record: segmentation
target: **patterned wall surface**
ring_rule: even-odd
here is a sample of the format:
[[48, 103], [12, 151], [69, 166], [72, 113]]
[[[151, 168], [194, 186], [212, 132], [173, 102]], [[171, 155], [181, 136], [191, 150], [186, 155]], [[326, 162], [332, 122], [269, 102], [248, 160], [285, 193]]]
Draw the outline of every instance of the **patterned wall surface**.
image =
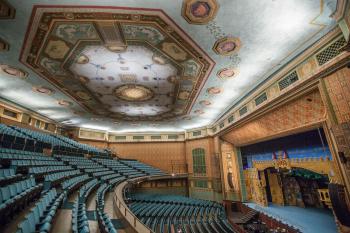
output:
[[335, 113], [338, 121], [340, 123], [350, 122], [350, 68], [344, 68], [323, 79], [325, 80], [326, 88], [332, 104]]
[[259, 140], [277, 135], [289, 131], [309, 126], [325, 120], [325, 108], [318, 91], [317, 91], [286, 104], [283, 106], [273, 110], [261, 117], [231, 131], [222, 137], [236, 146]]

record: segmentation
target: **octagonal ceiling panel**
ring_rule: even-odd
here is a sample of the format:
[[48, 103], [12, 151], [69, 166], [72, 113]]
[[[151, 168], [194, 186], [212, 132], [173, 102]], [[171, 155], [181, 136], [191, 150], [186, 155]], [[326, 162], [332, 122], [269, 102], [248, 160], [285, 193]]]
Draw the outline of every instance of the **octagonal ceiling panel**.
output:
[[[214, 122], [225, 112], [240, 101], [248, 93], [265, 81], [299, 54], [336, 27], [336, 23], [332, 16], [336, 9], [337, 0], [281, 0], [269, 1], [253, 0], [249, 1], [237, 0], [176, 0], [172, 1], [156, 0], [126, 0], [121, 2], [113, 0], [74, 0], [74, 7], [71, 0], [10, 0], [17, 13], [15, 19], [0, 21], [0, 37], [10, 43], [10, 50], [0, 53], [0, 67], [13, 67], [11, 72], [6, 69], [0, 70], [0, 97], [18, 104], [64, 124], [115, 131], [179, 131], [209, 125]], [[15, 67], [25, 75], [11, 75]]]
[[33, 17], [33, 21], [38, 23], [31, 26], [32, 35], [24, 46], [24, 52], [20, 60], [70, 96], [86, 110], [101, 117], [107, 117], [115, 120], [132, 121], [148, 121], [167, 120], [185, 115], [189, 112], [198, 94], [214, 66], [214, 62], [173, 23], [163, 12], [158, 10], [133, 12], [125, 9], [121, 10], [115, 9], [110, 12], [95, 13], [89, 9], [76, 8], [73, 13], [66, 13], [64, 9], [56, 8], [54, 13], [50, 8], [36, 8]]

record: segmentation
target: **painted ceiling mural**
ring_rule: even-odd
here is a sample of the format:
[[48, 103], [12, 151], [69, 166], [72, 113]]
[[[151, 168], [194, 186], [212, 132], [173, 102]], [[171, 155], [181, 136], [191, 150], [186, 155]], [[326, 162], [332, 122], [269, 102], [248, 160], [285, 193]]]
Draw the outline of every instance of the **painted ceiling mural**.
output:
[[236, 0], [147, 0], [127, 0], [117, 6], [113, 0], [90, 1], [76, 0], [73, 7], [71, 1], [65, 0], [48, 2], [43, 0], [24, 1], [12, 0], [8, 2], [18, 11], [14, 20], [0, 21], [0, 36], [10, 43], [10, 50], [0, 54], [0, 97], [19, 104], [64, 124], [115, 131], [179, 131], [212, 124], [224, 112], [236, 103], [246, 94], [335, 27], [336, 23], [331, 17], [336, 8], [337, 0], [280, 0], [265, 2], [254, 0], [248, 2]]
[[69, 95], [87, 111], [97, 116], [126, 121], [152, 121], [167, 120], [188, 114], [200, 88], [209, 75], [214, 63], [205, 53], [162, 12], [158, 10], [145, 11], [139, 10], [137, 12], [126, 9], [115, 8], [110, 12], [101, 12], [97, 14], [89, 8], [85, 9], [76, 8], [73, 13], [67, 13], [64, 8], [56, 8], [54, 13], [51, 8], [41, 7], [36, 7], [33, 12], [33, 19], [38, 25], [32, 24], [30, 30], [31, 34], [24, 45], [24, 52], [21, 57], [21, 61], [25, 64]]

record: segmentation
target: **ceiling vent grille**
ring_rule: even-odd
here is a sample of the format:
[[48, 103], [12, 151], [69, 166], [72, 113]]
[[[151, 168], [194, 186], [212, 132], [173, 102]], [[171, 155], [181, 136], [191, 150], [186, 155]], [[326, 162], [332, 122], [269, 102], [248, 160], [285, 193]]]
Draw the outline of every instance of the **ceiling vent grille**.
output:
[[115, 140], [122, 141], [126, 140], [126, 136], [115, 136]]
[[295, 82], [299, 80], [298, 76], [296, 71], [294, 71], [292, 72], [278, 82], [278, 83], [280, 90], [282, 90], [286, 88]]
[[228, 123], [230, 123], [234, 121], [234, 116], [232, 114], [228, 119]]
[[242, 107], [239, 111], [240, 116], [242, 116], [248, 112], [248, 110], [247, 106], [243, 106], [245, 107]]
[[196, 136], [200, 136], [201, 135], [201, 131], [195, 131], [191, 133], [193, 134], [191, 135]]
[[168, 135], [168, 139], [178, 139], [178, 135]]
[[133, 136], [133, 140], [143, 140], [144, 138], [144, 136]]
[[267, 95], [268, 94], [264, 93], [262, 94], [258, 97], [255, 99], [255, 105], [257, 106], [266, 101], [267, 99]]
[[317, 54], [316, 57], [317, 61], [320, 66], [326, 63], [331, 60], [337, 56], [341, 53], [340, 49], [344, 46], [345, 46], [346, 42], [345, 38], [342, 36], [339, 38], [326, 48]]

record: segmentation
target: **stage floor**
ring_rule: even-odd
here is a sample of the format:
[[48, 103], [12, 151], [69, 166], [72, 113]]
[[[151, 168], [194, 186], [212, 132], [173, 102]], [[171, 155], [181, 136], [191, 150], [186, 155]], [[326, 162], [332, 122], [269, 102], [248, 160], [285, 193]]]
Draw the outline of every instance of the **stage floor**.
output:
[[327, 210], [314, 208], [303, 208], [292, 206], [280, 206], [271, 204], [267, 207], [262, 207], [253, 203], [246, 203], [249, 207], [265, 213], [270, 216], [278, 219], [283, 222], [296, 227], [304, 233], [330, 233], [337, 232], [336, 224], [332, 212]]

